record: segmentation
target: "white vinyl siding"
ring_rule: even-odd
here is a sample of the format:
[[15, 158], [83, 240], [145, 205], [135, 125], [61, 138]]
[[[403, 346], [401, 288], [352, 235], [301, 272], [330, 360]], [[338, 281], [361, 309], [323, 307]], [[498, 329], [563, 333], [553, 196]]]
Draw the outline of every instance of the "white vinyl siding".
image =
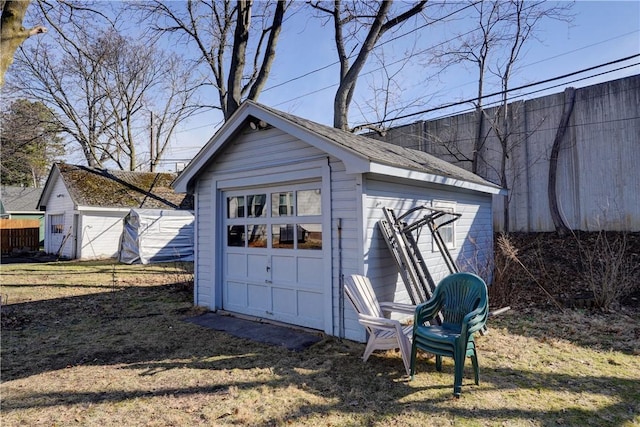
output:
[[[452, 191], [448, 187], [429, 185], [420, 186], [413, 184], [383, 181], [371, 178], [366, 181], [366, 231], [369, 243], [364, 252], [367, 269], [366, 273], [371, 279], [378, 296], [382, 300], [391, 300], [399, 302], [410, 302], [404, 283], [397, 273], [397, 269], [384, 239], [378, 228], [377, 222], [383, 218], [382, 207], [392, 208], [396, 214], [400, 215], [414, 207], [423, 205], [431, 207], [434, 200], [448, 200], [455, 204], [457, 213], [462, 215], [456, 222], [456, 247], [450, 250], [452, 256], [461, 271], [470, 271], [476, 268], [473, 258], [478, 259], [478, 263], [487, 262], [485, 254], [492, 249], [491, 195], [466, 191]], [[432, 236], [425, 226], [418, 238], [418, 245], [435, 283], [448, 275], [449, 271], [439, 251], [433, 251]]]
[[78, 225], [79, 229], [78, 231], [79, 251], [76, 255], [78, 259], [91, 259], [114, 258], [118, 256], [123, 226], [123, 220], [128, 212], [98, 212], [89, 214], [85, 213], [79, 217]]
[[[362, 231], [361, 227], [362, 217], [362, 188], [359, 175], [346, 174], [344, 164], [337, 159], [331, 158], [330, 166], [331, 170], [331, 189], [332, 223], [332, 280], [334, 284], [332, 292], [332, 310], [334, 314], [334, 336], [342, 336], [357, 341], [362, 341], [366, 339], [366, 335], [362, 326], [358, 323], [357, 315], [348, 302], [340, 286], [342, 278], [352, 274], [362, 274], [364, 269]], [[339, 311], [343, 307], [343, 314]]]
[[[74, 204], [64, 184], [61, 179], [57, 179], [53, 186], [49, 198], [42, 203], [46, 206], [45, 225], [45, 252], [53, 254], [57, 254], [60, 250], [60, 256], [69, 258], [74, 255], [74, 240], [70, 237], [65, 240], [65, 236], [72, 232]], [[63, 233], [52, 233], [52, 217], [59, 228], [63, 229]]]

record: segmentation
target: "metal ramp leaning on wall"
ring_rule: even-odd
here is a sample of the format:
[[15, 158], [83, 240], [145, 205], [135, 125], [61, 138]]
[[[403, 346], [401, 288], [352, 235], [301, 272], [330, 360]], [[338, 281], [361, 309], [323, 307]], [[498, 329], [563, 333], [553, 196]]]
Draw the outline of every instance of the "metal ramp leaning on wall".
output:
[[[436, 285], [418, 246], [418, 238], [423, 227], [427, 226], [450, 272], [454, 273], [459, 271], [440, 233], [440, 228], [459, 219], [460, 214], [418, 205], [398, 217], [391, 208], [383, 207], [384, 219], [379, 221], [379, 226], [404, 282], [412, 303], [417, 304], [427, 301], [432, 295]], [[427, 212], [419, 218], [407, 223], [407, 218], [419, 211]], [[439, 323], [443, 320], [440, 313], [437, 319]]]
[[[450, 274], [460, 272], [440, 233], [441, 228], [459, 219], [461, 214], [423, 206], [418, 206], [397, 217], [391, 208], [382, 207], [385, 218], [379, 221], [379, 226], [396, 264], [413, 304], [418, 304], [426, 301], [431, 297], [436, 286], [418, 246], [418, 238], [423, 227], [427, 226], [446, 264]], [[408, 223], [407, 218], [416, 212], [424, 210], [428, 212], [421, 217]], [[490, 317], [506, 312], [511, 308], [508, 306], [489, 312]], [[435, 319], [440, 325], [443, 319], [440, 312]], [[479, 331], [483, 336], [487, 333], [486, 325]]]

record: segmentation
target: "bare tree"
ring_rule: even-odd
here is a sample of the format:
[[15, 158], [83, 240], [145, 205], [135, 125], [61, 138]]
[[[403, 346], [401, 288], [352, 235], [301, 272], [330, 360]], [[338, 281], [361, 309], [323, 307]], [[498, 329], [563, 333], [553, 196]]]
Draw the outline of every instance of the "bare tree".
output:
[[[348, 2], [337, 1], [331, 2], [309, 1], [310, 5], [318, 11], [330, 17], [333, 22], [336, 46], [340, 65], [340, 82], [334, 100], [334, 127], [349, 131], [348, 114], [355, 90], [357, 81], [365, 65], [370, 54], [385, 33], [423, 11], [426, 6], [427, 1], [418, 1], [402, 13], [392, 14], [393, 2], [388, 1], [380, 2], [352, 1]], [[352, 53], [356, 51], [355, 58], [351, 64]], [[363, 40], [358, 39], [364, 34]]]
[[4, 86], [4, 80], [5, 74], [9, 67], [13, 62], [14, 55], [16, 51], [25, 40], [33, 35], [44, 33], [48, 30], [42, 26], [36, 26], [29, 29], [23, 28], [23, 22], [30, 0], [2, 0], [0, 3], [0, 87]]
[[[541, 22], [547, 19], [570, 20], [569, 9], [572, 4], [560, 4], [550, 5], [543, 1], [507, 0], [481, 0], [472, 5], [479, 29], [459, 38], [454, 44], [449, 44], [434, 55], [444, 67], [462, 63], [473, 64], [477, 70], [477, 94], [474, 104], [476, 115], [476, 129], [470, 158], [472, 172], [482, 174], [491, 179], [487, 174], [494, 169], [497, 173], [498, 181], [503, 188], [509, 189], [508, 172], [508, 162], [511, 154], [526, 138], [514, 138], [510, 129], [509, 95], [511, 79], [519, 61], [523, 57], [524, 47], [532, 40], [537, 39], [537, 31]], [[486, 83], [492, 77], [497, 81], [500, 92], [498, 108], [487, 110], [484, 103]], [[498, 139], [500, 154], [499, 166], [488, 164], [482, 153], [486, 150], [485, 146], [491, 133]], [[505, 231], [509, 231], [509, 196], [506, 196], [503, 219]], [[459, 154], [469, 150], [456, 149]], [[489, 130], [484, 128], [485, 124], [489, 124]]]
[[[81, 152], [88, 165], [99, 168], [111, 163], [122, 169], [134, 170], [140, 167], [140, 162], [149, 162], [150, 168], [160, 159], [177, 125], [195, 110], [188, 102], [197, 87], [191, 80], [189, 71], [175, 55], [170, 55], [156, 48], [150, 43], [125, 37], [119, 33], [107, 14], [90, 10], [79, 10], [63, 3], [54, 5], [39, 1], [38, 10], [54, 31], [50, 40], [20, 51], [16, 58], [17, 71], [11, 82], [21, 95], [41, 100], [54, 111], [59, 119], [58, 127]], [[139, 154], [140, 147], [152, 147], [148, 157]], [[154, 120], [153, 144], [149, 119], [153, 114]]]
[[207, 0], [187, 0], [186, 3], [157, 1], [140, 3], [137, 8], [142, 11], [144, 19], [151, 21], [154, 29], [164, 35], [173, 36], [177, 41], [193, 48], [198, 52], [197, 57], [193, 58], [197, 65], [203, 65], [205, 70], [206, 85], [214, 88], [218, 95], [218, 102], [206, 106], [222, 110], [225, 120], [229, 118], [244, 99], [257, 100], [267, 81], [276, 53], [276, 48], [286, 10], [290, 4], [290, 0], [255, 2], [248, 0], [233, 1]]

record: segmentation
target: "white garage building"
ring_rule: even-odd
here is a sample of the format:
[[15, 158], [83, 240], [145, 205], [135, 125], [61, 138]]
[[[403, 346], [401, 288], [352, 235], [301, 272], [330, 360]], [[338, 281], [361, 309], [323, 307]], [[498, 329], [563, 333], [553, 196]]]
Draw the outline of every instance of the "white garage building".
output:
[[[318, 124], [247, 100], [210, 140], [174, 182], [175, 191], [192, 193], [195, 197], [195, 305], [321, 330], [328, 334], [361, 341], [365, 339], [365, 331], [357, 322], [355, 312], [345, 303], [341, 285], [343, 276], [355, 273], [369, 275], [380, 300], [408, 301], [408, 295], [377, 224], [383, 216], [382, 206], [401, 212], [420, 205], [445, 208], [463, 215], [451, 231], [450, 251], [459, 264], [464, 258], [490, 260], [493, 242], [491, 196], [503, 190], [477, 176], [425, 153], [377, 141]], [[433, 246], [428, 232], [420, 240], [421, 250], [436, 280], [448, 273], [439, 252]]]

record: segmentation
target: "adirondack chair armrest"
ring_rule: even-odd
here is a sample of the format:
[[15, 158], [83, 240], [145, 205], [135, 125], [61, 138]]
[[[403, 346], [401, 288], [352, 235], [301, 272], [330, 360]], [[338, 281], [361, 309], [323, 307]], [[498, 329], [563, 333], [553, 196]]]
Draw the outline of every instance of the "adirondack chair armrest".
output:
[[379, 305], [383, 311], [401, 313], [413, 315], [415, 313], [416, 307], [415, 305], [403, 303], [393, 302], [380, 302]]
[[358, 314], [358, 320], [362, 325], [367, 326], [378, 329], [397, 330], [400, 326], [399, 320], [382, 318], [363, 314]]

